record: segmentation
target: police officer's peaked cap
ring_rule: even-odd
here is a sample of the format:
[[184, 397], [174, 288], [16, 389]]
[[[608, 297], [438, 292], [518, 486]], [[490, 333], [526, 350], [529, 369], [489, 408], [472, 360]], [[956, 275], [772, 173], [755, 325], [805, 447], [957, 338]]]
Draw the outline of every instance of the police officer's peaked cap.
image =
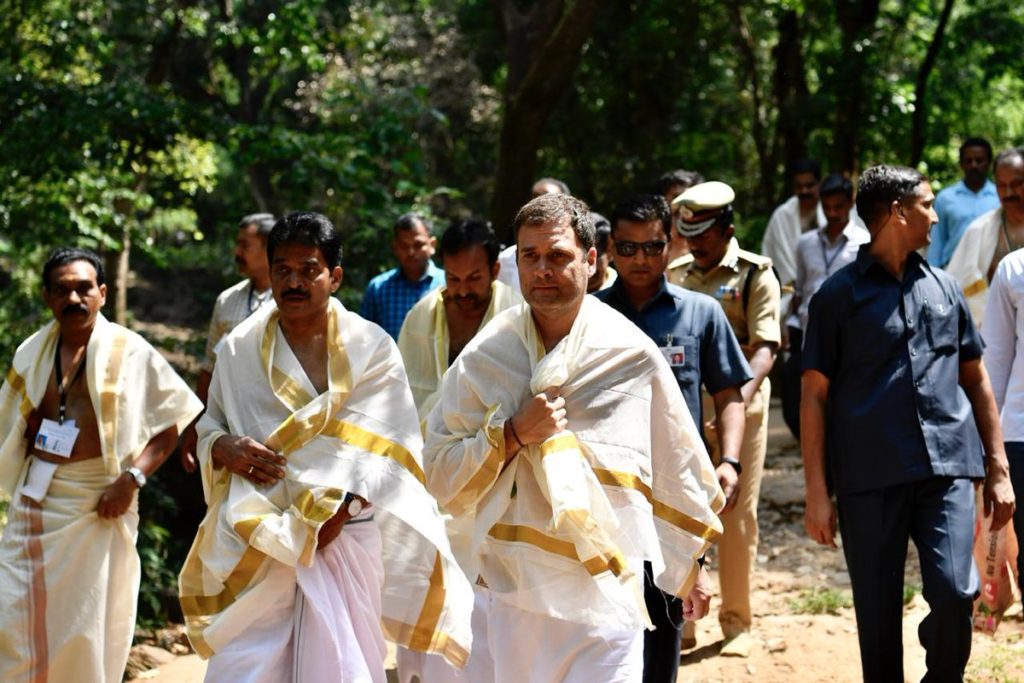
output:
[[677, 225], [678, 232], [685, 237], [697, 236], [712, 226], [720, 215], [730, 207], [735, 198], [735, 193], [732, 187], [725, 183], [717, 181], [708, 181], [691, 187], [675, 198], [672, 202], [672, 208], [680, 214], [680, 220]]

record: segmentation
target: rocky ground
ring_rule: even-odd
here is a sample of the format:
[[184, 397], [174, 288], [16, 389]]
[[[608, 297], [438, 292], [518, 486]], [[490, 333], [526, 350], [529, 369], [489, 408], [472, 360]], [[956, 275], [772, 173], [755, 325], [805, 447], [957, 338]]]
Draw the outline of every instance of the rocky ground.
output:
[[[697, 624], [697, 647], [683, 654], [680, 675], [680, 682], [753, 681], [764, 683], [825, 680], [835, 683], [860, 681], [859, 660], [854, 614], [850, 604], [849, 581], [841, 551], [823, 548], [810, 541], [802, 531], [803, 485], [798, 449], [774, 409], [760, 509], [762, 535], [753, 595], [754, 621], [752, 650], [747, 658], [720, 656], [722, 637], [713, 614]], [[1024, 621], [1019, 603], [1012, 608], [994, 636], [976, 634], [968, 674], [969, 682], [1024, 682]], [[160, 683], [199, 683], [206, 668], [196, 655], [182, 655], [186, 650], [180, 631], [173, 629], [149, 638], [150, 644], [136, 648], [132, 660], [140, 665], [131, 672], [137, 681], [156, 681]], [[906, 575], [907, 597], [904, 622], [905, 680], [918, 681], [924, 674], [924, 653], [917, 641], [916, 628], [928, 610], [921, 596], [916, 554], [911, 546]], [[396, 680], [392, 669], [388, 680]], [[393, 667], [393, 654], [387, 665]]]

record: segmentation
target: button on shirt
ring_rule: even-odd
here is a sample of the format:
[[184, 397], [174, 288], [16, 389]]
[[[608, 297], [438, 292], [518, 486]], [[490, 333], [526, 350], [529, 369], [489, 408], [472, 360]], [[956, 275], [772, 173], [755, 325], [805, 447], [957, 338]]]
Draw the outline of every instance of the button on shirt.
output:
[[[870, 241], [870, 235], [867, 230], [851, 220], [839, 235], [834, 243], [829, 243], [826, 226], [800, 236], [796, 250], [796, 268], [797, 272], [795, 286], [800, 302], [797, 313], [800, 330], [806, 329], [808, 311], [810, 300], [829, 276], [855, 260], [860, 245]], [[791, 319], [786, 322], [792, 327], [796, 321]]]
[[1008, 255], [1000, 262], [992, 281], [985, 311], [982, 333], [987, 345], [983, 359], [990, 378], [996, 403], [1000, 411], [1003, 434], [1005, 442], [1024, 442], [1024, 250], [1019, 250]]
[[738, 387], [753, 378], [751, 370], [719, 304], [710, 297], [669, 284], [664, 280], [658, 293], [637, 312], [625, 291], [620, 277], [607, 289], [596, 292], [594, 296], [618, 311], [635, 324], [659, 346], [669, 362], [695, 423], [703, 433], [703, 420], [700, 387], [702, 383], [711, 394], [734, 386]]
[[262, 292], [255, 291], [250, 280], [246, 279], [223, 291], [216, 300], [210, 322], [202, 369], [212, 373], [220, 340], [261, 307], [273, 300], [270, 288]]
[[945, 267], [949, 262], [957, 245], [971, 222], [979, 216], [1000, 206], [995, 186], [991, 180], [987, 180], [979, 192], [974, 193], [962, 180], [939, 192], [934, 205], [939, 221], [933, 228], [931, 234], [931, 242], [928, 249], [928, 262], [936, 266]]
[[958, 285], [947, 273], [931, 266], [915, 253], [909, 255], [902, 282], [896, 280], [869, 254], [869, 244], [861, 247], [855, 262], [828, 279], [812, 300], [803, 349], [803, 369], [819, 371], [830, 380], [826, 425], [826, 449], [838, 494], [856, 493], [938, 476], [983, 478], [982, 448], [969, 401], [959, 382], [959, 363], [980, 358], [983, 346]]
[[421, 278], [414, 282], [407, 279], [402, 273], [400, 268], [392, 269], [373, 278], [367, 287], [360, 309], [360, 316], [381, 326], [396, 341], [407, 312], [428, 292], [445, 284], [444, 271], [435, 265], [432, 260], [428, 260], [427, 270]]

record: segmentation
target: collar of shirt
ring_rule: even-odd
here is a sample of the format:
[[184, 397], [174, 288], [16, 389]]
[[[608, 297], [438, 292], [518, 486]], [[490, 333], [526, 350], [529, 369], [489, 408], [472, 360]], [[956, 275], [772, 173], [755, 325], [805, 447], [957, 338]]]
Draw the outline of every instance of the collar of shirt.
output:
[[663, 273], [660, 286], [655, 295], [642, 306], [639, 310], [634, 307], [625, 289], [622, 278], [618, 277], [609, 287], [609, 297], [613, 297], [626, 307], [639, 313], [644, 313], [652, 309], [659, 303], [664, 301], [674, 306], [674, 298], [667, 288], [667, 278]]
[[400, 266], [395, 269], [394, 277], [411, 284], [418, 284], [429, 280], [433, 281], [442, 276], [444, 271], [433, 263], [433, 259], [428, 259], [427, 266], [422, 276], [416, 280], [408, 280]]
[[740, 272], [739, 259], [739, 253], [740, 249], [737, 239], [732, 237], [723, 256], [719, 263], [705, 271], [700, 270], [695, 263], [692, 265], [689, 272], [693, 274], [702, 282], [707, 280], [712, 277], [721, 268], [727, 268], [736, 272]]
[[[872, 266], [876, 266], [882, 272], [889, 276], [889, 271], [884, 269], [874, 256], [870, 252], [871, 242], [860, 245], [855, 263], [859, 275], [864, 276]], [[910, 274], [918, 270], [930, 269], [929, 264], [916, 252], [909, 252], [903, 278], [905, 282]]]
[[998, 196], [996, 191], [995, 184], [989, 179], [987, 179], [981, 189], [977, 192], [971, 191], [962, 179], [953, 186], [954, 193], [968, 195], [973, 197], [992, 196]]
[[841, 245], [852, 240], [856, 234], [857, 228], [852, 221], [848, 222], [837, 238], [835, 242], [829, 241], [827, 234], [827, 225], [823, 226], [818, 229], [819, 238], [826, 247], [831, 248]]

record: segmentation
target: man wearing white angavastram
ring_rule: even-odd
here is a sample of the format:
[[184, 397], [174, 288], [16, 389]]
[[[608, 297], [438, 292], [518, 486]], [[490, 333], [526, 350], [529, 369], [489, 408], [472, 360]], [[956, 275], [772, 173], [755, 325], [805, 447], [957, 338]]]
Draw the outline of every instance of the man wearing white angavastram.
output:
[[346, 310], [332, 295], [342, 279], [340, 237], [325, 216], [296, 212], [279, 221], [267, 240], [275, 305], [262, 309], [229, 334], [217, 356], [206, 415], [198, 423], [198, 453], [209, 509], [180, 577], [180, 592], [190, 640], [201, 656], [210, 657], [208, 681], [344, 681], [384, 681], [385, 636], [412, 649], [439, 653], [459, 667], [467, 660], [472, 589], [452, 558], [437, 505], [423, 486], [418, 420], [396, 346], [381, 328]]
[[[422, 299], [413, 307], [402, 326], [398, 343], [420, 419], [424, 420], [437, 401], [444, 372], [468, 343], [497, 313], [521, 302], [521, 297], [496, 279], [500, 268], [497, 260], [500, 246], [489, 224], [478, 220], [459, 220], [449, 227], [441, 237], [440, 248], [446, 284], [441, 290]], [[485, 588], [477, 586], [473, 621], [475, 638], [473, 651], [465, 669], [455, 670], [439, 656], [416, 652], [400, 647], [396, 653], [398, 676], [400, 683], [410, 683], [414, 676], [427, 683], [464, 681], [473, 683], [481, 666], [485, 672], [492, 666], [485, 639], [487, 594]]]
[[469, 576], [479, 575], [492, 593], [487, 632], [496, 682], [640, 681], [643, 667], [643, 629], [651, 624], [644, 605], [641, 576], [643, 560], [651, 561], [657, 586], [686, 599], [686, 619], [699, 618], [706, 612], [708, 595], [691, 593], [700, 569], [697, 559], [722, 530], [715, 512], [725, 503], [713, 469], [667, 362], [651, 340], [621, 315], [585, 293], [595, 265], [594, 228], [586, 204], [570, 196], [551, 194], [536, 198], [521, 209], [515, 220], [519, 271], [526, 303], [500, 313], [470, 342], [444, 377], [440, 401], [428, 417], [425, 462], [428, 486], [461, 528], [469, 527], [468, 552], [459, 559]]
[[1024, 246], [1024, 148], [1011, 148], [998, 153], [994, 162], [994, 173], [1000, 206], [976, 218], [968, 227], [953, 254], [946, 269], [960, 284], [976, 324], [980, 327], [983, 323], [989, 285], [1000, 261], [1008, 254]]
[[11, 507], [0, 550], [0, 680], [9, 683], [48, 681], [80, 681], [118, 683], [122, 680], [134, 632], [141, 563], [135, 548], [138, 524], [137, 491], [173, 450], [179, 433], [202, 409], [199, 401], [155, 349], [133, 332], [105, 320], [100, 313], [106, 294], [102, 262], [93, 251], [62, 247], [51, 254], [43, 270], [43, 297], [55, 318], [18, 347], [0, 394], [0, 490], [11, 494]]

